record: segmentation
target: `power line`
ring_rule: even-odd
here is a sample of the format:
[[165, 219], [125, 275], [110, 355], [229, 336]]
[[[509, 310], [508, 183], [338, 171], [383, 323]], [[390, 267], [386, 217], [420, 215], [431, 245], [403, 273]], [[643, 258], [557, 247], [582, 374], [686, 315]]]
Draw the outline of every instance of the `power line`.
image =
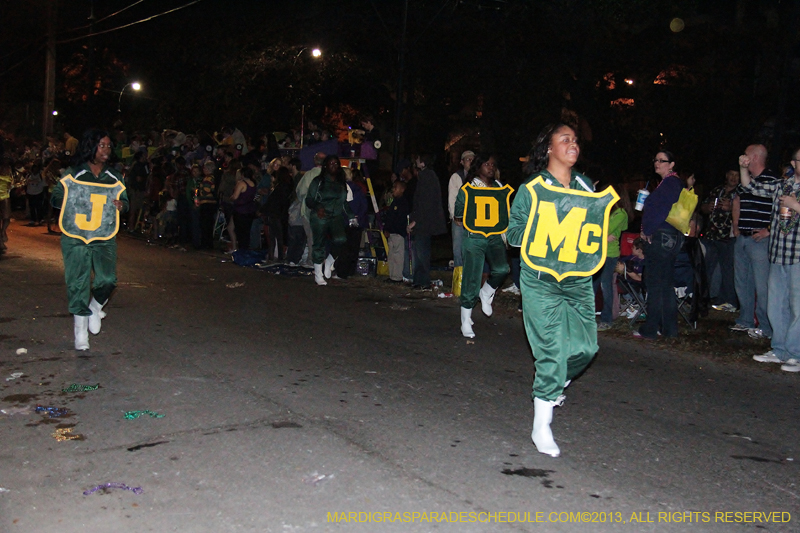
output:
[[[139, 0], [127, 6], [122, 9], [103, 18], [98, 20], [93, 24], [98, 24], [129, 9], [142, 2], [146, 0]], [[91, 24], [67, 30], [63, 30], [66, 33], [88, 28], [92, 26]]]
[[155, 19], [155, 18], [172, 13], [198, 3], [203, 0], [195, 0], [184, 5], [158, 14], [127, 24], [114, 28], [109, 29], [74, 38], [57, 41], [57, 44], [62, 44], [76, 41], [94, 36], [112, 32]]
[[0, 77], [4, 76], [16, 68], [24, 63], [32, 57], [41, 51], [45, 46], [43, 43], [42, 45], [22, 59], [22, 60], [8, 68], [4, 72], [0, 72]]

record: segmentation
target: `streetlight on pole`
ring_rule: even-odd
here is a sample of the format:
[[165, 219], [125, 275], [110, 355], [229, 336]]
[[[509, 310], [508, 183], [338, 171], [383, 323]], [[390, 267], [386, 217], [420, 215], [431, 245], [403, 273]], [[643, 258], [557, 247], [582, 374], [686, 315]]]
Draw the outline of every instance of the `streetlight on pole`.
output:
[[[300, 146], [301, 150], [303, 148], [304, 140], [304, 133], [305, 111], [305, 107], [304, 103], [301, 107], [301, 129], [300, 136], [301, 134]], [[316, 59], [320, 58], [322, 56], [322, 52], [320, 48], [316, 47], [311, 50], [311, 56]], [[292, 70], [296, 65], [297, 60], [308, 47], [304, 46], [298, 53], [295, 57], [292, 66]], [[292, 85], [289, 86], [291, 89]]]
[[121, 113], [121, 99], [124, 92], [127, 87], [131, 87], [134, 91], [138, 91], [141, 90], [141, 86], [139, 82], [133, 82], [129, 83], [123, 87], [119, 94], [118, 107], [118, 113]]

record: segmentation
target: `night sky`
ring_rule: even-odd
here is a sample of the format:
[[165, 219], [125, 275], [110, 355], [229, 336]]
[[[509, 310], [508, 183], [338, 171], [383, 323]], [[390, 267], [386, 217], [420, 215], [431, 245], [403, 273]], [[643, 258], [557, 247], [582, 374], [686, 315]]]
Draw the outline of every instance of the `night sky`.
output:
[[[718, 183], [746, 144], [759, 140], [770, 147], [776, 166], [799, 139], [797, 122], [798, 36], [798, 2], [770, 1], [553, 0], [549, 1], [498, 0], [409, 0], [402, 121], [403, 151], [443, 153], [447, 146], [477, 148], [498, 153], [502, 167], [513, 173], [542, 125], [565, 118], [577, 122], [583, 141], [582, 168], [594, 177], [613, 182], [649, 174], [653, 154], [662, 145], [676, 153], [678, 164], [694, 168], [701, 183]], [[201, 1], [186, 8], [131, 27], [71, 42], [65, 40], [87, 35], [90, 0], [59, 1], [56, 106], [60, 113], [55, 129], [78, 133], [89, 125], [111, 126], [118, 118], [127, 130], [174, 128], [189, 132], [216, 129], [231, 123], [251, 135], [299, 126], [301, 106], [306, 106], [307, 116], [331, 127], [336, 123], [355, 125], [358, 113], [372, 113], [389, 141], [394, 128], [403, 0]], [[40, 138], [40, 109], [44, 86], [44, 0], [2, 3], [3, 43], [0, 67], [0, 128]], [[95, 32], [118, 27], [185, 5], [191, 0], [95, 0]], [[141, 93], [123, 95], [120, 117], [116, 112], [120, 88], [137, 79], [145, 87]], [[316, 45], [324, 52], [318, 61], [308, 54]], [[129, 5], [130, 9], [101, 21]]]

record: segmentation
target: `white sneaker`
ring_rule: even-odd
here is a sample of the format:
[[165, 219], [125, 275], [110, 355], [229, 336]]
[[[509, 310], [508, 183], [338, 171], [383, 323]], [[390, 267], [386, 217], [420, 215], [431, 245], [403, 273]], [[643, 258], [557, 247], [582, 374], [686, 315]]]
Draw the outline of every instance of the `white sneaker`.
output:
[[766, 363], [783, 363], [783, 361], [778, 358], [773, 352], [772, 350], [760, 355], [753, 355], [753, 359], [759, 362]]
[[516, 285], [512, 283], [512, 284], [502, 290], [502, 292], [506, 293], [510, 293], [516, 295], [520, 295], [520, 290]]
[[800, 372], [800, 361], [794, 358], [791, 358], [781, 365], [781, 370], [788, 372]]
[[766, 336], [760, 328], [749, 328], [747, 331], [749, 337], [755, 339], [766, 339], [770, 337]]
[[756, 329], [754, 328], [750, 328], [744, 325], [742, 325], [737, 323], [735, 324], [729, 328], [731, 331], [738, 332], [748, 332], [752, 329]]

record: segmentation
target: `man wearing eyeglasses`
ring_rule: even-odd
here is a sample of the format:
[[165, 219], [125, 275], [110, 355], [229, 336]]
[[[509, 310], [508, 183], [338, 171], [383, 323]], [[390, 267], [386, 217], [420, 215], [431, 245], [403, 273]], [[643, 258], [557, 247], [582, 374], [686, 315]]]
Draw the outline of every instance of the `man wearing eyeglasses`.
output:
[[[771, 199], [754, 195], [740, 186], [733, 207], [733, 233], [736, 238], [734, 253], [734, 265], [735, 287], [740, 305], [740, 314], [731, 330], [738, 331], [747, 331], [750, 336], [756, 338], [772, 337], [772, 329], [768, 318], [767, 307], [768, 282], [770, 265], [769, 258], [769, 241], [772, 204]], [[777, 183], [778, 179], [773, 171], [766, 168], [767, 149], [762, 144], [754, 144], [747, 147], [739, 162], [743, 184], [746, 177], [758, 184], [769, 185]], [[754, 321], [754, 313], [758, 323], [758, 329]]]

